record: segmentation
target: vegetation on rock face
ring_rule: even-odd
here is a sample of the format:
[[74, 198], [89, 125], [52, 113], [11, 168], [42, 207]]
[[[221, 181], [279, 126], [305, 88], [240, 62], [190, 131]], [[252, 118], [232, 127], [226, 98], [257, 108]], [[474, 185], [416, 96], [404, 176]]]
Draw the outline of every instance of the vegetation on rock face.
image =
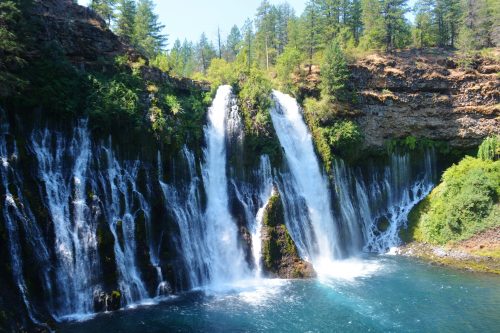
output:
[[433, 190], [431, 194], [412, 211], [409, 218], [409, 239], [437, 244], [445, 244], [452, 241], [464, 240], [485, 229], [500, 225], [500, 214], [500, 160], [466, 157], [459, 163], [451, 167], [444, 172], [441, 183]]
[[0, 97], [16, 93], [16, 91], [27, 84], [15, 73], [26, 64], [26, 60], [24, 56], [26, 51], [25, 44], [25, 38], [23, 37], [28, 29], [24, 16], [25, 14], [24, 10], [29, 3], [25, 0], [5, 0], [0, 3]]
[[478, 150], [478, 158], [479, 158], [486, 161], [491, 160], [495, 161], [500, 159], [500, 136], [492, 136], [487, 138], [486, 138], [480, 146]]
[[304, 114], [306, 122], [311, 130], [315, 145], [327, 172], [331, 171], [331, 165], [334, 155], [349, 159], [357, 157], [359, 150], [359, 146], [362, 140], [363, 136], [357, 124], [353, 120], [342, 119], [341, 114], [343, 111], [340, 110], [327, 99], [318, 100], [311, 98], [307, 98], [304, 103]]

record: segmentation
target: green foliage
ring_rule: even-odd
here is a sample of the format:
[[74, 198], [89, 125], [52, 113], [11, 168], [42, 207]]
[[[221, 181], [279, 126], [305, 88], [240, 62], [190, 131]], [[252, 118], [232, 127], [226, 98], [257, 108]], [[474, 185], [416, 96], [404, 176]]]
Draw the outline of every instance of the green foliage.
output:
[[486, 160], [490, 160], [495, 161], [499, 159], [500, 155], [500, 136], [498, 135], [496, 136], [492, 136], [485, 139], [480, 146], [478, 150], [478, 158], [479, 158], [486, 161]]
[[355, 151], [360, 144], [362, 140], [362, 135], [359, 128], [357, 124], [349, 120], [343, 120], [335, 123], [333, 126], [325, 128], [323, 132], [325, 136], [327, 141], [332, 149], [342, 155], [346, 156], [351, 152]]
[[500, 225], [498, 217], [500, 190], [500, 161], [483, 160], [470, 157], [466, 157], [458, 164], [451, 167], [443, 174], [442, 181], [430, 195], [423, 204], [419, 206], [417, 212], [412, 212], [410, 228], [412, 229], [412, 239], [439, 244], [445, 244], [451, 241], [456, 241], [466, 239], [487, 228]]
[[123, 72], [110, 76], [99, 74], [88, 75], [91, 86], [91, 93], [88, 97], [87, 112], [94, 127], [100, 131], [110, 128], [116, 130], [125, 128], [139, 131], [142, 124], [142, 116], [139, 111], [144, 107], [140, 102], [141, 84], [140, 78]]
[[116, 26], [115, 30], [116, 34], [129, 40], [130, 41], [132, 39], [134, 26], [134, 19], [136, 15], [136, 5], [135, 0], [117, 0], [117, 5]]
[[134, 46], [141, 50], [144, 54], [150, 58], [161, 52], [167, 42], [167, 38], [162, 31], [164, 26], [160, 24], [158, 15], [154, 13], [154, 8], [155, 6], [152, 0], [138, 0], [136, 12], [134, 17], [133, 28], [132, 42]]
[[18, 35], [21, 31], [18, 23], [22, 18], [21, 12], [16, 1], [2, 1], [0, 4], [0, 97], [9, 95], [13, 93], [19, 88], [26, 84], [19, 76], [15, 74], [16, 70], [24, 65], [25, 61], [22, 56], [24, 49], [25, 48]]
[[291, 92], [294, 90], [293, 79], [293, 75], [302, 76], [301, 69], [300, 65], [302, 64], [303, 56], [299, 49], [295, 47], [287, 46], [284, 51], [277, 59], [277, 63], [276, 68], [277, 76], [281, 84], [281, 88], [286, 92]]
[[85, 104], [85, 98], [88, 91], [88, 85], [85, 75], [67, 61], [58, 45], [54, 43], [49, 43], [41, 47], [41, 57], [27, 64], [18, 74], [21, 79], [25, 82], [29, 82], [22, 91], [22, 95], [20, 94], [13, 96], [11, 102], [19, 108], [32, 109], [39, 107], [47, 114], [55, 115], [62, 118], [71, 117], [81, 111], [81, 106]]
[[334, 40], [326, 50], [323, 62], [321, 68], [321, 86], [323, 97], [332, 97], [342, 101], [347, 99], [346, 83], [349, 77], [349, 71], [347, 67], [347, 62], [343, 53], [337, 40]]
[[280, 195], [276, 193], [270, 198], [263, 215], [263, 225], [267, 233], [267, 237], [263, 240], [262, 249], [263, 263], [267, 271], [274, 272], [278, 272], [280, 261], [285, 257], [298, 257], [298, 252], [294, 243], [286, 227], [284, 220], [284, 212], [281, 200]]
[[90, 7], [96, 12], [105, 20], [107, 21], [108, 25], [110, 25], [111, 21], [114, 17], [114, 7], [116, 3], [116, 0], [92, 0], [90, 3]]
[[223, 59], [213, 58], [208, 69], [206, 78], [211, 84], [213, 90], [216, 90], [218, 86], [223, 85], [232, 85], [236, 84], [238, 77], [238, 72], [236, 69], [234, 64], [230, 63]]
[[423, 138], [418, 138], [412, 135], [399, 139], [393, 139], [386, 141], [386, 145], [388, 152], [392, 152], [400, 150], [405, 151], [422, 151], [426, 149], [431, 148], [436, 149], [440, 153], [448, 155], [452, 155], [463, 156], [459, 151], [451, 148], [448, 142], [440, 141], [436, 141], [431, 139]]
[[270, 97], [272, 90], [272, 85], [263, 72], [254, 68], [242, 83], [240, 83], [241, 89], [239, 93], [239, 96], [243, 104], [242, 108], [245, 120], [245, 127], [252, 133], [257, 134], [265, 132], [267, 126], [271, 124], [269, 109], [272, 102]]
[[[254, 153], [255, 155], [268, 154], [273, 161], [278, 161], [281, 155], [280, 146], [275, 134], [271, 121], [270, 110], [272, 106], [271, 94], [272, 90], [272, 85], [270, 81], [263, 72], [253, 67], [249, 74], [244, 71], [240, 72], [239, 91], [238, 95], [245, 126], [245, 149]], [[248, 154], [246, 163], [251, 164], [256, 163], [257, 160]]]

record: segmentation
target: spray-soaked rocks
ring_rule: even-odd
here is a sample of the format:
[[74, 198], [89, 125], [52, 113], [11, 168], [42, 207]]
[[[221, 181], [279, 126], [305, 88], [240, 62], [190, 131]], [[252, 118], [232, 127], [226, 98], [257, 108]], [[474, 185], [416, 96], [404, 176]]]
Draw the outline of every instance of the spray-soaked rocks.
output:
[[266, 274], [271, 277], [288, 278], [310, 278], [316, 276], [312, 264], [301, 259], [299, 255], [295, 244], [288, 231], [284, 222], [284, 212], [282, 202], [277, 190], [275, 194], [271, 197], [264, 213], [262, 232], [262, 245], [263, 267]]
[[119, 291], [105, 292], [101, 290], [96, 290], [94, 293], [94, 312], [115, 311], [121, 308], [121, 292]]

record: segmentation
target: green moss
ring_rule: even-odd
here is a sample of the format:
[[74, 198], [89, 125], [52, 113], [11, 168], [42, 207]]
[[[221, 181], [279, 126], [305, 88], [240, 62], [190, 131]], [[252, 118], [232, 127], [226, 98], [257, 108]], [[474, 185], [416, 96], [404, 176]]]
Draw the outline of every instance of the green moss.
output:
[[262, 251], [264, 266], [267, 271], [277, 273], [284, 258], [299, 258], [296, 246], [288, 231], [284, 222], [284, 212], [282, 203], [279, 194], [274, 194], [270, 199], [263, 215], [263, 225], [267, 234], [262, 246]]

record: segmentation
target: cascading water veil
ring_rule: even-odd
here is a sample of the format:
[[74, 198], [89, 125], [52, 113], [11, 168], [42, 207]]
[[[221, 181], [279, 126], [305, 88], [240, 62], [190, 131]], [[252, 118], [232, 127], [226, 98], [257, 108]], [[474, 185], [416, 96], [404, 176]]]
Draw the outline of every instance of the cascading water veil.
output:
[[218, 90], [212, 105], [208, 111], [208, 123], [204, 129], [207, 146], [204, 150], [204, 161], [202, 173], [207, 199], [207, 207], [205, 212], [206, 236], [210, 245], [208, 252], [209, 259], [210, 283], [215, 286], [224, 283], [240, 280], [249, 274], [248, 267], [241, 248], [238, 242], [238, 233], [236, 225], [229, 211], [228, 185], [226, 171], [226, 126], [227, 116], [231, 108], [237, 108], [230, 86], [220, 86]]
[[182, 154], [187, 167], [189, 184], [178, 184], [172, 185], [164, 183], [160, 178], [160, 183], [166, 203], [167, 209], [172, 213], [173, 217], [179, 228], [180, 236], [180, 249], [186, 268], [190, 288], [196, 288], [209, 284], [209, 279], [210, 259], [207, 255], [209, 252], [209, 245], [205, 236], [204, 238], [206, 227], [203, 216], [199, 189], [201, 181], [197, 175], [194, 154], [187, 147], [183, 147]]
[[[350, 253], [354, 254], [362, 250], [369, 252], [384, 253], [393, 247], [400, 245], [398, 233], [401, 227], [405, 226], [408, 215], [412, 208], [429, 194], [433, 187], [436, 175], [435, 166], [435, 155], [433, 149], [429, 149], [424, 152], [424, 158], [422, 163], [415, 163], [422, 172], [416, 174], [409, 154], [392, 153], [390, 160], [390, 164], [381, 170], [370, 170], [370, 176], [366, 181], [359, 172], [349, 169], [342, 160], [336, 160], [333, 169], [334, 180], [340, 215], [339, 219], [343, 224], [345, 244]], [[380, 230], [381, 221], [385, 224], [385, 230]]]
[[[289, 228], [296, 243], [300, 244], [299, 248], [301, 255], [312, 262], [316, 268], [340, 256], [341, 252], [339, 247], [338, 232], [332, 213], [327, 180], [321, 171], [319, 163], [314, 151], [312, 139], [307, 127], [302, 118], [300, 108], [295, 99], [278, 91], [273, 91], [273, 97], [275, 105], [271, 110], [272, 121], [278, 137], [284, 151], [291, 178], [282, 183], [280, 192], [284, 195], [285, 201], [302, 202], [302, 208], [295, 207], [293, 212], [287, 212], [285, 217]], [[307, 208], [307, 215], [296, 212], [302, 209]], [[292, 208], [295, 203], [285, 203], [285, 207]], [[281, 179], [288, 178], [282, 174]]]
[[[68, 143], [62, 133], [53, 133], [47, 129], [34, 132], [32, 136], [32, 149], [38, 161], [39, 173], [45, 193], [46, 204], [54, 225], [55, 237], [55, 252], [57, 259], [55, 275], [57, 280], [57, 295], [54, 313], [55, 318], [68, 318], [89, 315], [93, 313], [93, 293], [96, 288], [96, 278], [99, 271], [99, 264], [97, 252], [96, 224], [85, 201], [86, 195], [85, 191], [91, 148], [86, 121], [80, 121], [75, 129], [73, 137]], [[65, 165], [65, 159], [68, 155], [70, 165]]]
[[[27, 202], [24, 198], [20, 186], [22, 186], [22, 181], [15, 168], [11, 166], [11, 163], [15, 163], [18, 157], [17, 147], [14, 141], [12, 150], [10, 152], [7, 143], [7, 136], [9, 128], [8, 123], [2, 123], [0, 130], [0, 171], [1, 183], [6, 193], [1, 193], [5, 198], [3, 203], [2, 216], [5, 222], [8, 238], [8, 243], [11, 259], [11, 268], [14, 280], [18, 288], [30, 319], [37, 324], [44, 325], [38, 320], [38, 316], [30, 301], [24, 276], [22, 252], [20, 235], [21, 227], [32, 252], [42, 268], [41, 274], [44, 294], [48, 297], [47, 304], [52, 307], [51, 300], [52, 288], [49, 277], [49, 253], [44, 241], [41, 231], [36, 222], [33, 214]], [[10, 187], [14, 189], [16, 193], [11, 193]]]
[[[149, 298], [145, 285], [137, 268], [136, 257], [136, 248], [135, 231], [138, 214], [144, 214], [147, 220], [150, 209], [149, 205], [137, 188], [136, 181], [138, 174], [140, 165], [140, 161], [129, 162], [122, 166], [113, 154], [110, 143], [108, 148], [103, 147], [103, 153], [106, 157], [107, 165], [98, 169], [103, 171], [99, 173], [100, 184], [104, 195], [102, 199], [104, 202], [104, 213], [108, 222], [115, 241], [114, 246], [115, 257], [117, 268], [119, 275], [119, 286], [127, 304], [133, 304], [145, 299]], [[138, 206], [134, 205], [134, 202], [139, 202]]]

